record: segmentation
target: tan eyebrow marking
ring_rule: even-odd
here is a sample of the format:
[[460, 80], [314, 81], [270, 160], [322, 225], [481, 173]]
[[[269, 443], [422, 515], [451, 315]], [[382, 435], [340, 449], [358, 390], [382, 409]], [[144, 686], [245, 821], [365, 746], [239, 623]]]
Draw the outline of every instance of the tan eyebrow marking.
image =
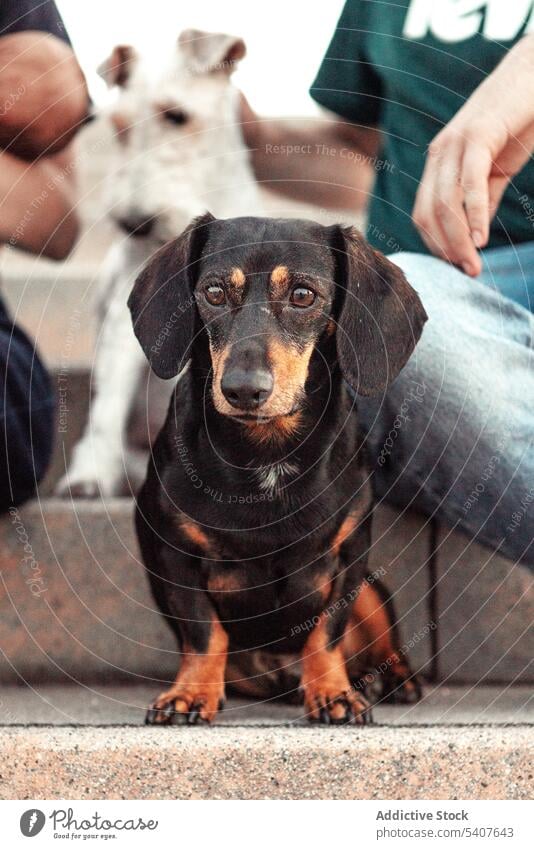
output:
[[244, 286], [246, 278], [244, 273], [241, 268], [237, 267], [232, 268], [230, 278], [231, 283], [235, 286], [240, 287]]
[[282, 300], [289, 283], [289, 271], [286, 265], [278, 265], [273, 270], [270, 276], [270, 281], [271, 297], [276, 301]]
[[271, 282], [274, 286], [279, 287], [286, 285], [289, 279], [289, 272], [287, 266], [281, 265], [277, 265], [273, 270], [271, 274]]

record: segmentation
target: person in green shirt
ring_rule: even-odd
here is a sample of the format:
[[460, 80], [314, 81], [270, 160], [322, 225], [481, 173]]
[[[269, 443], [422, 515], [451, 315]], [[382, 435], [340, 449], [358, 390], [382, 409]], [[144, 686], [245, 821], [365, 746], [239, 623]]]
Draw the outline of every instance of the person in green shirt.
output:
[[490, 0], [469, 6], [449, 0], [348, 0], [311, 89], [312, 97], [330, 113], [315, 121], [260, 120], [243, 100], [243, 124], [258, 179], [280, 192], [320, 205], [366, 211], [368, 241], [400, 265], [422, 299], [430, 318], [413, 357], [382, 399], [359, 399], [360, 418], [367, 429], [377, 494], [403, 507], [414, 506], [459, 527], [508, 556], [534, 566], [534, 466], [532, 409], [534, 405], [534, 161], [534, 2]]

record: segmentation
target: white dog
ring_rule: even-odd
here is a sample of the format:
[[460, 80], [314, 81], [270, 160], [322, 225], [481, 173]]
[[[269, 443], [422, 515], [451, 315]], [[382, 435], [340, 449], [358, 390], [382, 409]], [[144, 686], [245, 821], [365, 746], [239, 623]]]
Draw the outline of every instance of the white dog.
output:
[[129, 47], [117, 47], [99, 70], [109, 85], [118, 87], [119, 96], [108, 117], [114, 128], [120, 165], [111, 178], [111, 215], [128, 236], [113, 246], [105, 263], [100, 289], [101, 324], [93, 373], [93, 399], [86, 429], [74, 451], [69, 469], [56, 488], [59, 494], [84, 497], [119, 495], [126, 476], [130, 477], [126, 432], [129, 415], [145, 372], [145, 357], [134, 335], [127, 300], [137, 274], [157, 247], [179, 234], [194, 216], [208, 209], [219, 217], [262, 214], [262, 204], [242, 137], [239, 119], [239, 94], [230, 79], [234, 66], [246, 54], [243, 40], [227, 35], [188, 30], [182, 33], [164, 71], [158, 73]]

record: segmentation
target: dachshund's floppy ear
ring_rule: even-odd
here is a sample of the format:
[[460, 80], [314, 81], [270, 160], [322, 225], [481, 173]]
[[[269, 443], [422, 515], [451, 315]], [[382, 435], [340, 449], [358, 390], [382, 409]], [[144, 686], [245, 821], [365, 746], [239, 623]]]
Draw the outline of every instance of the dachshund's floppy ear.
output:
[[190, 355], [190, 349], [195, 330], [196, 306], [193, 291], [197, 262], [206, 239], [209, 224], [215, 220], [209, 212], [194, 219], [180, 236], [162, 247], [154, 254], [137, 278], [128, 300], [134, 331], [153, 370], [160, 377], [166, 379], [176, 376], [183, 367]]
[[339, 288], [342, 301], [336, 336], [338, 359], [344, 378], [358, 394], [366, 396], [380, 393], [392, 382], [406, 363], [419, 340], [427, 315], [417, 294], [407, 281], [401, 269], [380, 253], [371, 248], [354, 227], [334, 227], [334, 239]]

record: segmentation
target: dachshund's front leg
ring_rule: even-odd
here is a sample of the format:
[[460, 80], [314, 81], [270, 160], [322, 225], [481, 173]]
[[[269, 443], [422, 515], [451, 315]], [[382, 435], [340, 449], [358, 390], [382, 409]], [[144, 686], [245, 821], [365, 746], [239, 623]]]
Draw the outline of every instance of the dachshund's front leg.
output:
[[218, 619], [214, 617], [210, 623], [204, 623], [201, 629], [191, 627], [191, 623], [181, 628], [183, 632], [182, 645], [182, 661], [180, 669], [172, 686], [158, 696], [149, 709], [146, 718], [146, 724], [196, 724], [200, 722], [210, 723], [224, 703], [224, 686], [228, 644], [228, 637]]
[[173, 549], [155, 537], [147, 526], [139, 510], [136, 517], [141, 546], [154, 596], [178, 640], [182, 657], [180, 668], [172, 686], [160, 694], [150, 707], [146, 716], [146, 724], [167, 724], [211, 722], [224, 702], [225, 674], [229, 638], [201, 581], [201, 559], [180, 551], [181, 545]]
[[338, 613], [330, 614], [327, 610], [321, 616], [306, 642], [302, 652], [302, 667], [301, 686], [304, 692], [304, 701], [309, 721], [325, 724], [366, 724], [372, 721], [371, 708], [363, 694], [352, 686], [348, 676], [341, 644], [341, 637], [345, 624]]

